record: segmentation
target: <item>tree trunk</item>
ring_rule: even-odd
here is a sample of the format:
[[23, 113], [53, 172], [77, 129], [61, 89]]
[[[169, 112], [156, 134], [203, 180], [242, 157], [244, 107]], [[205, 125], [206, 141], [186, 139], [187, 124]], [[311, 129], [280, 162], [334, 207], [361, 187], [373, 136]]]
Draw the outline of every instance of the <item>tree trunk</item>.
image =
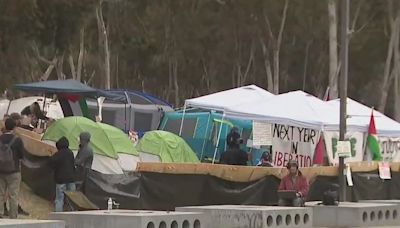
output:
[[63, 72], [64, 56], [64, 54], [60, 55], [57, 59], [56, 70], [58, 79], [61, 80], [65, 80], [65, 76]]
[[71, 52], [69, 55], [68, 60], [70, 67], [71, 74], [72, 78], [76, 80], [77, 76], [76, 78], [76, 72], [74, 63], [72, 53], [72, 49]]
[[[392, 72], [394, 69], [392, 70], [393, 53], [395, 48], [396, 40], [398, 37], [400, 22], [400, 16], [399, 11], [400, 10], [396, 9], [396, 16], [394, 19], [392, 18], [389, 19], [390, 25], [390, 38], [388, 46], [387, 54], [383, 76], [380, 93], [381, 91], [381, 95], [380, 100], [378, 107], [379, 112], [384, 112], [386, 107], [387, 99], [391, 82], [392, 76], [393, 76]], [[390, 11], [390, 6], [389, 9]]]
[[101, 42], [102, 40], [103, 51], [104, 57], [103, 55], [104, 61], [104, 85], [106, 89], [110, 89], [111, 87], [110, 65], [110, 52], [109, 48], [107, 30], [104, 21], [102, 10], [102, 0], [100, 0], [97, 9], [97, 18], [99, 29], [99, 37], [102, 37]]
[[328, 0], [328, 4], [329, 26], [329, 86], [330, 90], [329, 93], [330, 97], [334, 99], [338, 97], [338, 82], [337, 78], [338, 68], [338, 61], [337, 38], [337, 19], [336, 4], [336, 0]]
[[280, 50], [282, 41], [283, 33], [286, 22], [289, 0], [285, 0], [285, 4], [282, 13], [281, 17], [282, 17], [278, 34], [276, 38], [274, 37], [269, 19], [268, 19], [267, 15], [264, 15], [265, 19], [268, 29], [270, 38], [272, 41], [272, 45], [273, 71], [273, 93], [275, 94], [279, 94], [280, 68]]
[[77, 69], [76, 76], [76, 80], [81, 81], [82, 79], [82, 70], [84, 54], [84, 35], [85, 31], [83, 25], [80, 31], [80, 48], [78, 58]]
[[273, 77], [271, 65], [269, 57], [269, 55], [265, 42], [260, 37], [260, 43], [262, 50], [264, 62], [264, 68], [266, 73], [267, 79], [267, 89], [268, 91], [273, 92]]

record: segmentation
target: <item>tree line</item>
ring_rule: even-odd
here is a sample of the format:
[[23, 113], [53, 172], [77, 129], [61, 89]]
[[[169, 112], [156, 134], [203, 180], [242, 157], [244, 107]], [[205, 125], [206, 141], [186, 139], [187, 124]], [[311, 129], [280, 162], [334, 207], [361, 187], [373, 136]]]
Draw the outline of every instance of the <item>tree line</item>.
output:
[[[248, 84], [256, 84], [276, 94], [292, 90], [303, 90], [322, 98], [328, 86], [333, 98], [338, 96], [338, 79], [340, 71], [340, 32], [339, 1], [335, 0], [123, 0], [59, 0], [55, 1], [41, 0], [0, 0], [0, 89], [9, 88], [15, 83], [54, 79], [74, 78], [99, 88], [127, 88], [148, 92], [161, 97], [178, 106], [183, 104], [184, 99]], [[349, 96], [387, 113], [400, 121], [400, 48], [400, 2], [395, 0], [351, 0], [349, 70]]]

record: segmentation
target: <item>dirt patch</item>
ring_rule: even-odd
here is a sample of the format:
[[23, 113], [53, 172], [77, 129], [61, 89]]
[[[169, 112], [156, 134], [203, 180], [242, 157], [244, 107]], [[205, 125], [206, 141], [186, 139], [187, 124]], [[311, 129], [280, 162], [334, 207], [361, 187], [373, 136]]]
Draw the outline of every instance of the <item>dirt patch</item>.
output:
[[54, 206], [53, 207], [53, 202], [50, 202], [34, 194], [32, 190], [24, 183], [22, 181], [20, 189], [19, 202], [19, 203], [24, 211], [28, 212], [31, 215], [27, 216], [22, 215], [18, 216], [21, 218], [40, 219], [48, 219], [49, 215], [53, 210]]

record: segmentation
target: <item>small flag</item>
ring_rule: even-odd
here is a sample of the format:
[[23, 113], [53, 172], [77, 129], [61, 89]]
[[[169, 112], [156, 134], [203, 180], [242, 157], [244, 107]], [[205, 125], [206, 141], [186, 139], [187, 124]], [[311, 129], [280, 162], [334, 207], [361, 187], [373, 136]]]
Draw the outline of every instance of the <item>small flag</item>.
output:
[[371, 153], [372, 157], [372, 160], [377, 161], [381, 161], [382, 159], [381, 151], [380, 148], [378, 140], [377, 133], [375, 125], [374, 115], [373, 114], [373, 109], [372, 111], [369, 126], [367, 141], [367, 150]]
[[325, 148], [325, 144], [323, 135], [322, 131], [321, 131], [319, 140], [316, 146], [315, 152], [313, 160], [313, 165], [324, 165], [324, 160]]

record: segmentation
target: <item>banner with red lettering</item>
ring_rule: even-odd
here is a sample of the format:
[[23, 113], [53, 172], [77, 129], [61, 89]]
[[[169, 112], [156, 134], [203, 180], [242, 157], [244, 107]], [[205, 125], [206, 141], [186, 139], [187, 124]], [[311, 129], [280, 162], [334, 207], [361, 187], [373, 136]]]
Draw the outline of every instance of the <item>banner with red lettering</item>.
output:
[[273, 136], [272, 140], [272, 144], [273, 157], [274, 165], [278, 167], [285, 167], [289, 160], [297, 160], [300, 167], [308, 167], [312, 166], [312, 162], [316, 145], [318, 143], [320, 131], [317, 130], [304, 128], [278, 124], [274, 124], [272, 131]]
[[[363, 161], [364, 153], [363, 147], [364, 143], [364, 134], [360, 132], [347, 132], [345, 138], [350, 141], [351, 149], [351, 157], [345, 158], [344, 162], [356, 162]], [[339, 159], [337, 155], [337, 151], [336, 149], [337, 143], [339, 140], [339, 132], [333, 131], [325, 131], [324, 134], [326, 149], [330, 164], [337, 165], [338, 165]]]

